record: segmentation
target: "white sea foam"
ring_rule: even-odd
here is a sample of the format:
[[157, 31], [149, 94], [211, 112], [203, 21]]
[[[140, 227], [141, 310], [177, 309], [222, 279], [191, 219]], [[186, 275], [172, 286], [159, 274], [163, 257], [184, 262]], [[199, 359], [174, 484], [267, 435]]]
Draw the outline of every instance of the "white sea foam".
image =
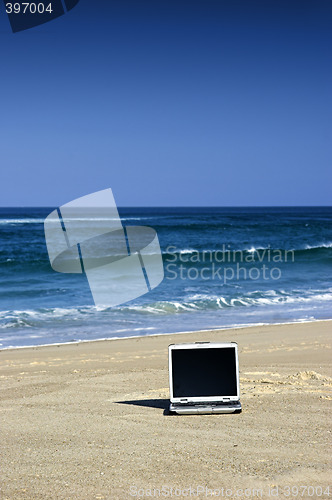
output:
[[255, 247], [245, 248], [241, 250], [244, 251], [248, 251], [246, 252], [252, 253], [260, 251], [269, 250], [274, 250], [269, 246], [267, 247]]
[[38, 223], [39, 224], [44, 222], [44, 219], [38, 218], [24, 218], [20, 219], [0, 219], [0, 225], [21, 224], [36, 224]]
[[332, 242], [328, 242], [330, 243], [322, 243], [318, 245], [312, 245], [314, 246], [306, 245], [304, 248], [304, 249], [309, 250], [313, 249], [326, 248], [332, 248]]

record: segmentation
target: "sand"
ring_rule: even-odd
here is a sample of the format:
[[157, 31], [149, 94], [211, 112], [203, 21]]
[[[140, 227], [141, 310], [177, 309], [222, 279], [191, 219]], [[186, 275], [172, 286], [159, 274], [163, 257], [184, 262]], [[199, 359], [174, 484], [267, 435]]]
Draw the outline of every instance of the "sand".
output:
[[[331, 343], [332, 321], [252, 327], [248, 328], [105, 341], [0, 351], [1, 406], [0, 499], [111, 499], [152, 498], [185, 498], [229, 498], [233, 495], [242, 498], [328, 498], [326, 489], [331, 472], [330, 452], [331, 438]], [[169, 401], [167, 347], [169, 343], [199, 340], [236, 341], [239, 345], [241, 400], [243, 408], [242, 414], [176, 416], [167, 414]], [[293, 492], [290, 496], [288, 487], [299, 488]]]

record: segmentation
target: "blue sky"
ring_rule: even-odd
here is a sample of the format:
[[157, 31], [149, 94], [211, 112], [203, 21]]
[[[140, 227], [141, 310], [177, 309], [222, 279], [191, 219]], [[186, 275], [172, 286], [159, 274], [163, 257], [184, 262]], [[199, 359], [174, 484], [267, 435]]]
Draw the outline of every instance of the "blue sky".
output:
[[192, 206], [331, 205], [332, 155], [331, 91], [332, 3], [328, 0], [312, 1], [164, 0], [82, 0], [75, 8], [64, 16], [37, 28], [13, 34], [2, 5], [0, 16], [1, 71], [0, 152], [1, 177], [0, 206], [58, 206], [82, 195], [110, 187], [119, 206]]

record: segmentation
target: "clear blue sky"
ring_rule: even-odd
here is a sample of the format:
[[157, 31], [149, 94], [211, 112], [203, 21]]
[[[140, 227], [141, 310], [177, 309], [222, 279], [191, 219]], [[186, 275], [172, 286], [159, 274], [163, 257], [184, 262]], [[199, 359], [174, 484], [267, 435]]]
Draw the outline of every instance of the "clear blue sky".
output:
[[2, 3], [0, 14], [1, 73], [0, 140], [0, 206], [57, 206], [91, 192], [110, 187], [119, 206], [243, 205], [331, 205], [332, 171], [332, 98], [332, 2], [328, 0], [264, 0], [260, 2], [231, 0], [82, 0], [75, 8], [64, 16], [40, 27], [12, 34]]

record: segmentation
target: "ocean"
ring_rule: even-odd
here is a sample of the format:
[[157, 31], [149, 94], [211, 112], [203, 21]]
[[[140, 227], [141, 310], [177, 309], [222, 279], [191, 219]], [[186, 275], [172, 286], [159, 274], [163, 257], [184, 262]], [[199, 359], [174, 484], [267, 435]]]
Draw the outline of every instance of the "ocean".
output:
[[53, 208], [0, 208], [0, 348], [18, 347], [109, 338], [147, 335], [260, 324], [313, 321], [332, 318], [332, 207], [317, 207], [201, 208], [119, 208], [123, 226], [141, 225], [153, 227], [158, 235], [163, 257], [165, 277], [160, 285], [142, 297], [116, 307], [95, 307], [85, 275], [56, 273], [50, 266], [45, 241], [43, 221]]

